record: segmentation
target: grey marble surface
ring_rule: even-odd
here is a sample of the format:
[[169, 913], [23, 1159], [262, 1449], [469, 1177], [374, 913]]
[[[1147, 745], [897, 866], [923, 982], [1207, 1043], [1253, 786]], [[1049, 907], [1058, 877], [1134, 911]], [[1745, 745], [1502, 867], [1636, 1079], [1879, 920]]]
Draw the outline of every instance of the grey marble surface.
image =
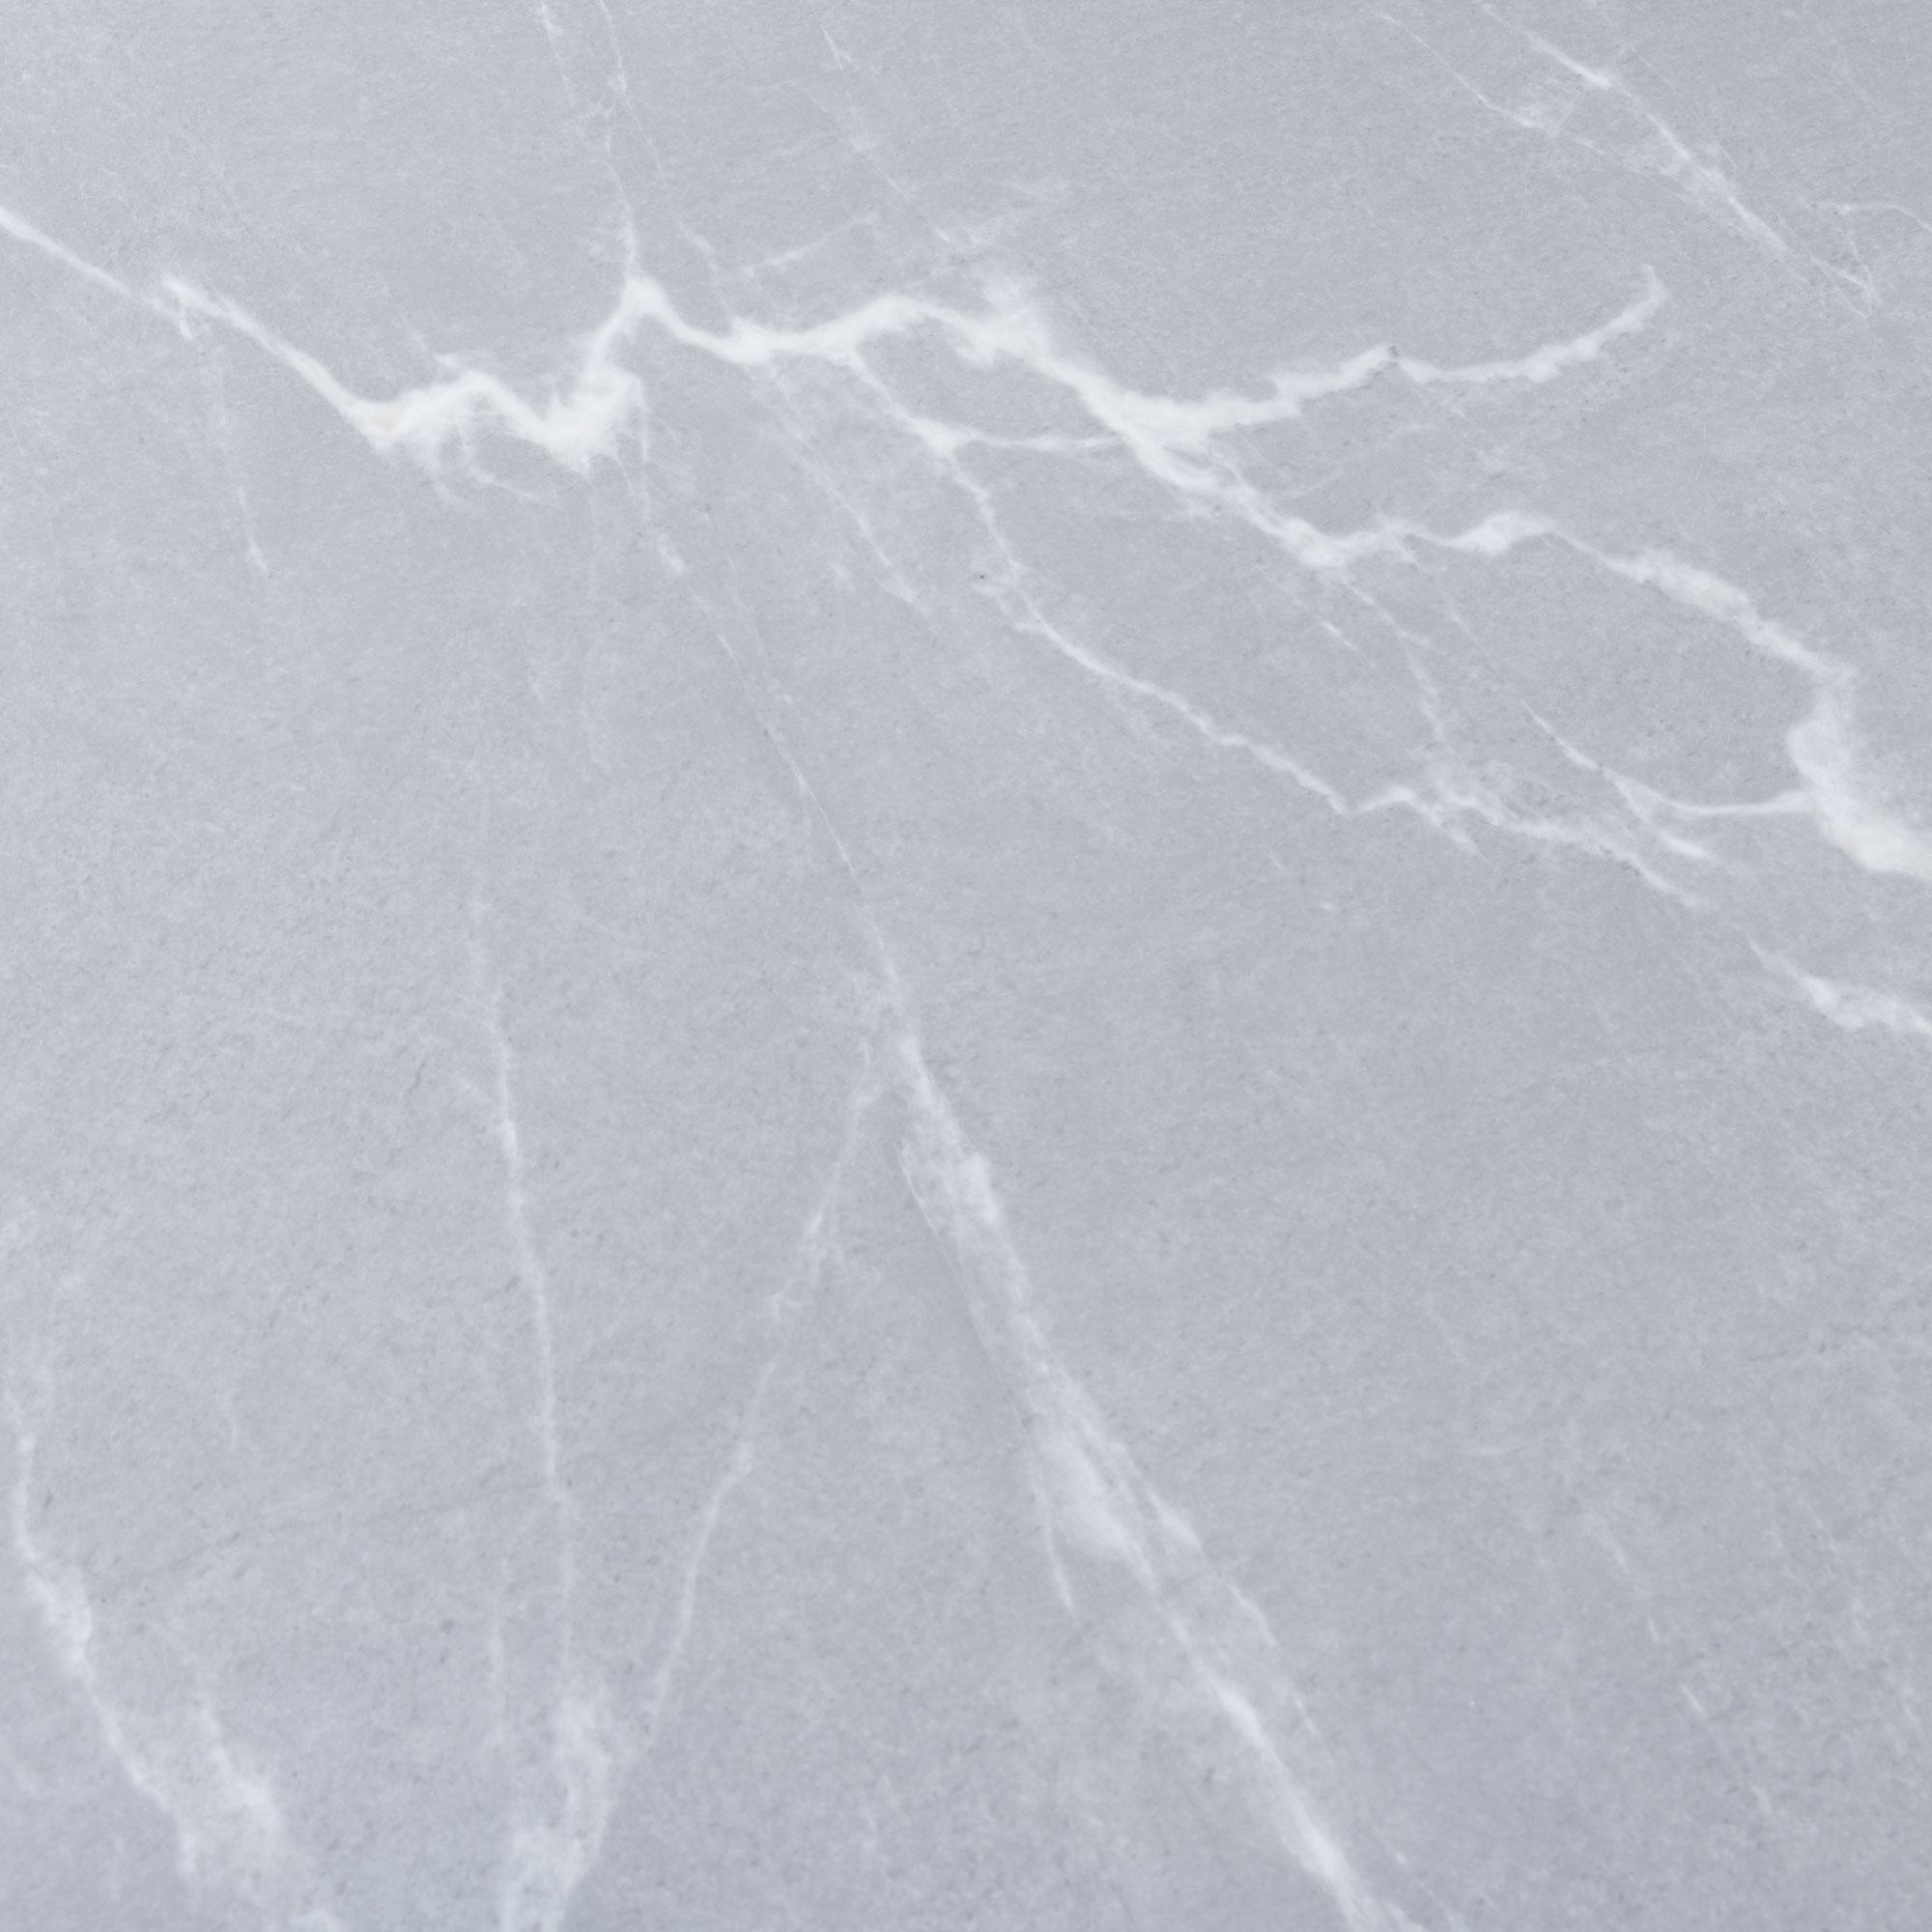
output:
[[15, 1], [0, 90], [0, 1925], [8, 1932], [1921, 1932], [1932, 1920], [1932, 14], [1912, 0], [1212, 0], [428, 1], [392, 7]]

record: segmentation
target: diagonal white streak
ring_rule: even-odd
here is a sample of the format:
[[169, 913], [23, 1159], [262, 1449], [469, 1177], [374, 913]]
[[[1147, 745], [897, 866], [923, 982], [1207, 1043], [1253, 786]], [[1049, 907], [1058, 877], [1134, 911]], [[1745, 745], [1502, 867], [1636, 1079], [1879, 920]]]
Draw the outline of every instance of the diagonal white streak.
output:
[[[1053, 1348], [985, 1160], [968, 1140], [950, 1102], [932, 1076], [915, 1032], [902, 1022], [894, 1045], [894, 1067], [907, 1123], [900, 1160], [909, 1190], [953, 1269], [975, 1328], [1019, 1413], [1028, 1475], [1043, 1518], [1053, 1568], [1063, 1599], [1138, 1694], [1184, 1731], [1206, 1733], [1200, 1748], [1262, 1819], [1287, 1856], [1325, 1892], [1349, 1932], [1397, 1932], [1409, 1921], [1372, 1889], [1290, 1759], [1293, 1746], [1276, 1733], [1285, 1719], [1305, 1748], [1313, 1734], [1272, 1632], [1257, 1604], [1216, 1569], [1190, 1523], [1156, 1489]], [[1081, 1563], [1125, 1577], [1131, 1588], [1124, 1607], [1106, 1590], [1084, 1600], [1072, 1568]]]
[[[13, 1547], [55, 1665], [91, 1714], [107, 1755], [132, 1789], [164, 1817], [175, 1835], [178, 1872], [184, 1881], [242, 1899], [262, 1913], [268, 1925], [293, 1932], [344, 1932], [343, 1924], [322, 1896], [285, 1818], [271, 1778], [249, 1761], [224, 1728], [207, 1691], [176, 1711], [146, 1710], [118, 1696], [99, 1656], [94, 1603], [81, 1568], [57, 1556], [43, 1540], [34, 1502], [40, 1430], [12, 1387], [5, 1400], [14, 1435], [15, 1472], [10, 1513]], [[47, 1406], [51, 1383], [43, 1374], [40, 1407]]]
[[[1513, 36], [1548, 70], [1548, 92], [1515, 106], [1500, 100], [1458, 69], [1410, 25], [1378, 7], [1366, 11], [1415, 43], [1467, 94], [1488, 110], [1522, 130], [1566, 143], [1634, 175], [1652, 177], [1665, 183], [1694, 213], [1746, 244], [1794, 279], [1805, 280], [1804, 264], [1823, 277], [1831, 295], [1864, 322], [1872, 294], [1866, 279], [1799, 247], [1746, 201], [1742, 187], [1722, 163], [1725, 157], [1714, 145], [1689, 143], [1616, 69], [1592, 66], [1484, 0], [1474, 4], [1497, 28]], [[1580, 103], [1595, 101], [1621, 130], [1615, 138], [1598, 139], [1575, 126]]]
[[791, 1270], [764, 1306], [763, 1321], [772, 1340], [739, 1421], [735, 1438], [722, 1474], [700, 1511], [681, 1573], [670, 1620], [645, 1701], [643, 1730], [646, 1749], [661, 1730], [670, 1705], [695, 1621], [701, 1586], [727, 1504], [755, 1467], [757, 1440], [774, 1382], [781, 1366], [796, 1319], [816, 1291], [835, 1250], [837, 1204], [866, 1119], [876, 1097], [877, 1086], [869, 1045], [865, 1069], [850, 1098], [843, 1138], [824, 1186], [802, 1227]]
[[530, 1419], [555, 1547], [555, 1601], [551, 1622], [550, 1701], [544, 1717], [546, 1746], [542, 1777], [515, 1779], [498, 1891], [498, 1932], [560, 1932], [574, 1899], [601, 1854], [631, 1747], [614, 1717], [604, 1676], [581, 1656], [576, 1630], [579, 1510], [564, 1473], [559, 1428], [555, 1323], [551, 1279], [535, 1232], [517, 1098], [515, 1057], [503, 1015], [503, 988], [490, 977], [481, 937], [482, 905], [472, 902], [469, 940], [472, 1000], [489, 1053], [490, 1076], [484, 1098], [501, 1173], [503, 1215], [516, 1279], [524, 1293], [531, 1355]]

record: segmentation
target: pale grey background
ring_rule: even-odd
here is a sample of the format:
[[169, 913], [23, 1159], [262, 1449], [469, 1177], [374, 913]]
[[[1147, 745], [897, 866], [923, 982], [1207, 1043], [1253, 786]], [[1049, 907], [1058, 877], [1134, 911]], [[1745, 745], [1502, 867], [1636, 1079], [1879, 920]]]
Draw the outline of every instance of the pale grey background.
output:
[[1925, 534], [1932, 506], [1932, 18], [1909, 0], [796, 4], [14, 5], [1, 87], [0, 1348], [10, 1538], [0, 1581], [0, 1925], [35, 1932], [1013, 1928], [1015, 1932], [1922, 1930], [1932, 1914], [1926, 1765], [1932, 834]]

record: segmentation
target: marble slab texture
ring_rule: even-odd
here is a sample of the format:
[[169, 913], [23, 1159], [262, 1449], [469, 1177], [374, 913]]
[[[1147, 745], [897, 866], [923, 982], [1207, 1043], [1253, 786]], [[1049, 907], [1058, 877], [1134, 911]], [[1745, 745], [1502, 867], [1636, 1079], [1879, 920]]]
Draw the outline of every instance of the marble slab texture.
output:
[[1900, 0], [13, 0], [0, 92], [0, 1932], [1923, 1932], [1932, 1922], [1932, 9]]

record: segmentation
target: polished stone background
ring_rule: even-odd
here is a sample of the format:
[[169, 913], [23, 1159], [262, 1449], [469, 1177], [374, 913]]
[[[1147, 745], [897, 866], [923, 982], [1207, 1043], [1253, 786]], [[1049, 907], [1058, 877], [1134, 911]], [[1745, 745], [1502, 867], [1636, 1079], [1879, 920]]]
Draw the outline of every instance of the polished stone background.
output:
[[20, 0], [0, 85], [0, 1925], [34, 1932], [1464, 1932], [1921, 1931], [1931, 1921], [1932, 1398], [1932, 16], [1911, 0], [1200, 0], [255, 5]]

